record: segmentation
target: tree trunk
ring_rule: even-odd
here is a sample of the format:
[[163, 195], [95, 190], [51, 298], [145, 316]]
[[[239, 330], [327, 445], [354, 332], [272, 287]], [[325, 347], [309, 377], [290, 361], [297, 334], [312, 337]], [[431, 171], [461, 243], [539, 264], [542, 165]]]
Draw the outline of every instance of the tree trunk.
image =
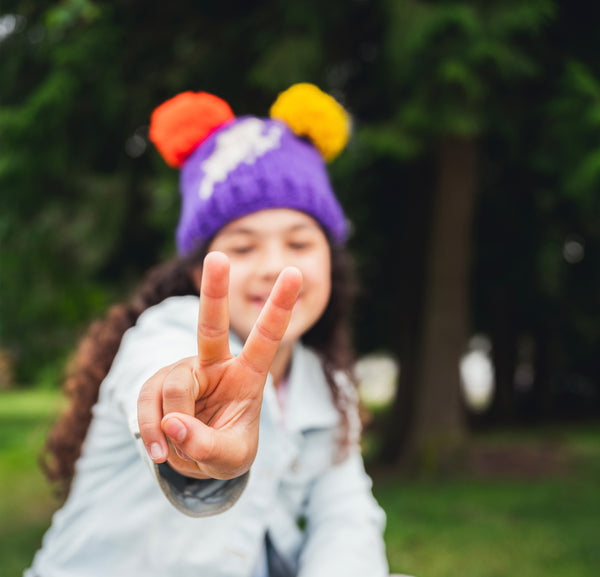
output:
[[393, 249], [388, 258], [402, 264], [395, 268], [396, 282], [394, 287], [396, 302], [389, 320], [395, 324], [392, 343], [401, 367], [394, 401], [381, 427], [382, 443], [378, 457], [383, 465], [395, 465], [405, 450], [408, 437], [413, 421], [418, 347], [422, 325], [427, 263], [429, 251], [431, 220], [437, 158], [427, 154], [417, 163], [413, 163], [410, 174], [404, 174], [405, 179], [401, 186], [404, 190], [399, 208], [402, 220], [391, 235]]
[[424, 472], [436, 472], [452, 466], [461, 452], [466, 436], [466, 425], [460, 387], [459, 366], [460, 357], [464, 353], [469, 329], [469, 297], [471, 226], [476, 186], [478, 144], [476, 140], [454, 136], [446, 136], [439, 145], [438, 172], [434, 203], [430, 250], [428, 260], [422, 327], [417, 356], [417, 366], [414, 395], [414, 418], [403, 459], [405, 463]]

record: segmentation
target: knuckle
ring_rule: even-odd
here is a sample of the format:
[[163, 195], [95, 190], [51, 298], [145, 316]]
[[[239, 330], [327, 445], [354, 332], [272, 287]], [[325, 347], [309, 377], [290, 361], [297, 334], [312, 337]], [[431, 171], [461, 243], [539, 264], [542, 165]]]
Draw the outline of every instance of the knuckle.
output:
[[199, 323], [198, 328], [198, 332], [203, 338], [208, 339], [221, 339], [228, 336], [228, 328], [218, 327], [213, 326], [207, 323]]
[[138, 422], [140, 434], [143, 439], [150, 439], [158, 436], [157, 433], [157, 425], [151, 421], [142, 419]]
[[278, 331], [273, 330], [264, 325], [260, 323], [256, 325], [256, 329], [261, 338], [271, 343], [277, 343], [281, 338]]
[[178, 401], [190, 398], [192, 391], [193, 378], [191, 370], [179, 368], [181, 369], [174, 369], [169, 375], [163, 384], [163, 398], [168, 401]]
[[156, 396], [154, 391], [144, 385], [140, 391], [137, 402], [138, 408], [142, 408], [150, 404], [154, 403]]
[[214, 449], [212, 437], [209, 436], [202, 441], [196, 440], [189, 441], [186, 446], [182, 445], [188, 455], [198, 464], [202, 464], [209, 460]]

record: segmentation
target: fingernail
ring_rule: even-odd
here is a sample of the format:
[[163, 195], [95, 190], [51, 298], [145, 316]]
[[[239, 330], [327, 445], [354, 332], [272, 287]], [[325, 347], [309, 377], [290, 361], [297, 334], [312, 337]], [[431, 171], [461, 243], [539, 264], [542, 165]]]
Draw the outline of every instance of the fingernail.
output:
[[153, 460], [157, 460], [163, 458], [163, 452], [162, 448], [160, 444], [155, 442], [150, 445], [149, 450], [150, 455]]
[[183, 422], [176, 418], [172, 418], [167, 420], [164, 424], [164, 431], [174, 442], [180, 443], [184, 441], [186, 437], [187, 433], [186, 427]]

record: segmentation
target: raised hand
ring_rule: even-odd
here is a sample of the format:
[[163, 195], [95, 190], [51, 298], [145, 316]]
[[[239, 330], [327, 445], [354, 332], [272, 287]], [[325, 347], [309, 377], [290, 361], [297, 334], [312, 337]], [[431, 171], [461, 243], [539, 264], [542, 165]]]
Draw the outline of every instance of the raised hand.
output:
[[213, 252], [208, 254], [204, 262], [201, 286], [197, 336], [198, 354], [163, 368], [145, 383], [138, 398], [138, 420], [142, 439], [154, 462], [167, 462], [182, 475], [200, 478], [230, 479], [240, 475], [249, 469], [256, 455], [263, 389], [270, 366], [288, 325], [302, 282], [302, 275], [298, 269], [290, 266], [281, 272], [240, 354], [235, 358], [229, 350], [229, 260], [223, 253]]

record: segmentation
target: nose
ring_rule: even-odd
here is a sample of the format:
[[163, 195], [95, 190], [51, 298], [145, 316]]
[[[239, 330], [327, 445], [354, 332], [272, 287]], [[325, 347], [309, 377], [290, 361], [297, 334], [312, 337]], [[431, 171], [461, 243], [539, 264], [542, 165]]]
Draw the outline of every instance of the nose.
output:
[[259, 263], [259, 273], [264, 277], [274, 281], [282, 270], [291, 263], [290, 263], [284, 246], [280, 243], [273, 242], [266, 245]]

